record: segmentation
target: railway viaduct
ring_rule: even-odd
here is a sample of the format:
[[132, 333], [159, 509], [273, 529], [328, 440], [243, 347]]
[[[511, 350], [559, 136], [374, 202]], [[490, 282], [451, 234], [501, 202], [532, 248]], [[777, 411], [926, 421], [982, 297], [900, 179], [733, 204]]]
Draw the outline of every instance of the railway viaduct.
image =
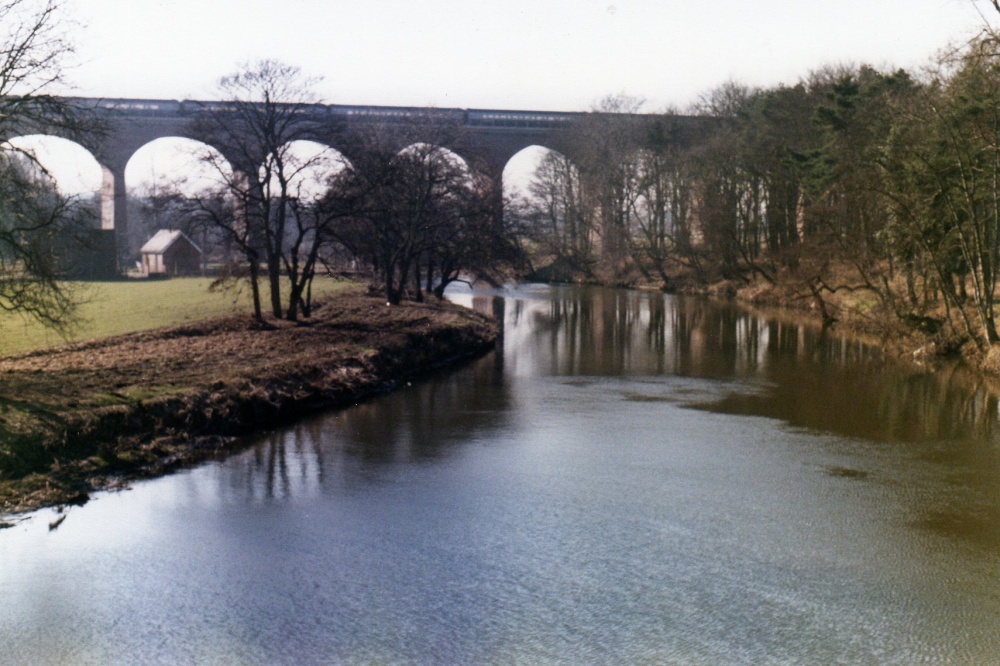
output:
[[[585, 114], [526, 111], [509, 111], [470, 109], [432, 109], [416, 107], [400, 107], [317, 105], [308, 112], [321, 118], [319, 125], [329, 130], [316, 135], [316, 140], [337, 150], [350, 160], [353, 149], [346, 138], [354, 126], [364, 123], [380, 122], [387, 123], [413, 121], [431, 115], [456, 123], [462, 127], [460, 144], [443, 146], [498, 178], [511, 157], [524, 148], [534, 145], [550, 145], [558, 131]], [[155, 139], [175, 137], [203, 140], [196, 132], [195, 121], [199, 114], [216, 112], [226, 104], [217, 102], [133, 99], [100, 99], [76, 98], [72, 101], [79, 106], [95, 109], [106, 131], [86, 144], [104, 170], [104, 185], [102, 189], [102, 229], [127, 229], [125, 169], [130, 159], [141, 148]]]
[[[350, 161], [353, 148], [348, 144], [352, 129], [366, 123], [400, 124], [428, 118], [441, 119], [461, 128], [460, 141], [454, 145], [442, 145], [499, 181], [507, 162], [519, 151], [533, 145], [555, 148], [559, 146], [559, 133], [588, 113], [511, 110], [331, 105], [312, 105], [307, 108], [311, 124], [320, 129], [314, 139], [337, 150]], [[74, 105], [95, 112], [105, 130], [81, 142], [94, 156], [102, 168], [103, 178], [101, 193], [101, 228], [105, 233], [102, 245], [117, 257], [115, 246], [122, 241], [128, 227], [125, 170], [130, 159], [139, 149], [156, 139], [174, 137], [203, 140], [196, 132], [196, 120], [201, 114], [227, 112], [227, 102], [153, 99], [87, 98], [69, 98]], [[115, 270], [106, 261], [100, 273]]]

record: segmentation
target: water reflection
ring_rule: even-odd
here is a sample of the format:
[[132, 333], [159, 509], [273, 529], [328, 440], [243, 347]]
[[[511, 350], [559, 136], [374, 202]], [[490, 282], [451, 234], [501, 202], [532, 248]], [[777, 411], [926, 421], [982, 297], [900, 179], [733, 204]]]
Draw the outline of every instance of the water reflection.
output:
[[565, 377], [566, 389], [591, 386], [597, 378], [686, 377], [716, 381], [709, 395], [689, 387], [638, 384], [603, 397], [635, 403], [671, 402], [710, 413], [764, 417], [798, 428], [843, 436], [853, 440], [911, 445], [901, 452], [914, 464], [895, 480], [891, 469], [870, 473], [872, 450], [866, 462], [830, 465], [827, 474], [844, 479], [921, 485], [914, 475], [926, 464], [930, 476], [945, 474], [952, 482], [921, 495], [912, 509], [915, 525], [995, 547], [1000, 542], [1000, 449], [996, 445], [998, 405], [995, 393], [956, 363], [933, 372], [886, 362], [880, 350], [850, 337], [831, 334], [810, 323], [776, 319], [729, 304], [644, 292], [589, 288], [533, 286], [504, 294], [456, 293], [453, 297], [504, 322], [496, 352], [472, 365], [390, 395], [262, 437], [249, 454], [226, 465], [224, 486], [237, 497], [259, 500], [292, 499], [361, 488], [381, 480], [385, 467], [447, 460], [470, 444], [517, 428], [517, 414], [533, 408], [516, 397], [510, 382], [518, 376]]
[[[915, 462], [895, 482], [925, 489], [912, 506], [914, 525], [997, 548], [1000, 539], [1000, 448], [997, 444], [998, 398], [990, 383], [955, 362], [932, 371], [887, 360], [880, 349], [854, 338], [822, 330], [813, 323], [774, 318], [733, 305], [691, 298], [593, 288], [556, 288], [551, 299], [514, 298], [507, 335], [520, 341], [512, 364], [538, 373], [571, 376], [666, 375], [728, 380], [732, 388], [719, 397], [691, 400], [687, 395], [629, 392], [624, 398], [633, 401], [677, 400], [693, 408], [713, 413], [765, 417], [799, 428], [835, 434], [863, 441], [912, 445], [899, 452]], [[857, 480], [870, 478], [867, 470], [833, 465], [829, 474]], [[948, 485], [922, 485], [919, 462], [930, 466], [925, 473], [934, 480], [946, 476]], [[878, 480], [893, 481], [892, 473], [883, 470]]]
[[275, 499], [308, 496], [328, 490], [342, 490], [377, 481], [382, 465], [417, 463], [446, 457], [465, 444], [504, 429], [513, 400], [503, 378], [502, 354], [494, 353], [466, 367], [441, 373], [431, 381], [417, 382], [392, 394], [303, 422], [290, 428], [263, 436], [253, 446], [251, 452], [225, 467], [226, 486], [253, 499]]
[[[669, 374], [710, 378], [750, 377], [761, 373], [770, 358], [785, 354], [801, 356], [816, 344], [807, 326], [769, 320], [732, 307], [692, 297], [667, 296], [656, 293], [595, 288], [552, 287], [550, 292], [514, 292], [507, 307], [507, 334], [520, 342], [518, 353], [532, 353], [532, 364], [537, 371], [557, 375], [578, 375]], [[833, 352], [849, 363], [858, 353], [867, 354], [866, 347], [845, 344]], [[482, 302], [478, 299], [470, 299], [473, 307]]]
[[[688, 388], [663, 392], [658, 385], [638, 386], [606, 398], [641, 403], [668, 401], [711, 413], [766, 417], [792, 426], [871, 442], [920, 444], [905, 454], [940, 469], [944, 465], [957, 484], [949, 497], [923, 497], [914, 518], [926, 527], [991, 541], [1000, 539], [992, 524], [1000, 524], [1000, 451], [996, 443], [998, 407], [996, 395], [957, 363], [932, 372], [886, 362], [881, 350], [855, 339], [823, 331], [812, 323], [776, 319], [732, 305], [694, 298], [612, 289], [534, 286], [510, 292], [489, 294], [457, 293], [452, 297], [501, 320], [503, 332], [495, 352], [466, 369], [444, 374], [433, 381], [261, 438], [250, 455], [227, 467], [228, 486], [253, 498], [303, 497], [329, 489], [341, 490], [379, 481], [381, 465], [443, 460], [470, 443], [513, 428], [512, 416], [520, 407], [510, 387], [510, 378], [524, 375], [567, 377], [567, 386], [584, 386], [597, 377], [690, 377], [724, 382], [710, 397]], [[834, 464], [826, 472], [846, 479], [869, 480], [868, 470]], [[954, 511], [956, 495], [963, 495], [959, 514]]]
[[[717, 379], [740, 379], [758, 384], [761, 390], [747, 391], [744, 386], [719, 401], [694, 405], [705, 410], [775, 418], [796, 426], [874, 440], [922, 442], [958, 439], [993, 439], [997, 432], [998, 396], [957, 363], [932, 372], [887, 362], [881, 350], [858, 340], [821, 330], [812, 323], [775, 319], [735, 306], [697, 298], [598, 288], [553, 287], [550, 292], [513, 293], [506, 310], [507, 344], [515, 351], [508, 360], [519, 373], [573, 376], [669, 375]], [[488, 301], [476, 299], [473, 304], [483, 308]]]

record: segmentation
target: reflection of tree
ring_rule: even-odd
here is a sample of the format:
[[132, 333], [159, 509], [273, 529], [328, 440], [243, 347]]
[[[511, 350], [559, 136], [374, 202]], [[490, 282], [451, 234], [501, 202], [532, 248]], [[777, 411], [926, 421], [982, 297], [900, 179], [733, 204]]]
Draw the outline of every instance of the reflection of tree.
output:
[[511, 404], [509, 390], [493, 361], [487, 357], [461, 370], [453, 371], [413, 388], [408, 388], [378, 400], [362, 404], [343, 413], [341, 419], [346, 446], [362, 460], [383, 462], [423, 460], [443, 457], [482, 434], [502, 428]]
[[305, 495], [324, 486], [328, 475], [328, 455], [323, 446], [325, 428], [323, 419], [313, 419], [298, 423], [292, 427], [265, 436], [247, 455], [230, 460], [224, 468], [226, 476], [225, 485], [245, 498], [281, 498]]
[[[597, 288], [555, 288], [551, 301], [515, 303], [515, 316], [524, 308], [530, 309], [532, 337], [537, 338], [536, 353], [544, 349], [546, 358], [542, 363], [552, 372], [562, 375], [606, 375], [662, 373], [718, 377], [747, 372], [746, 367], [754, 368], [758, 333], [756, 320], [729, 308], [721, 308], [699, 299], [668, 296], [660, 294]], [[748, 358], [735, 357], [739, 350]]]
[[870, 439], [920, 441], [990, 437], [997, 424], [997, 398], [983, 387], [971, 386], [960, 370], [937, 374], [911, 373], [885, 361], [880, 350], [796, 321], [769, 319], [730, 305], [700, 299], [606, 289], [556, 287], [550, 300], [518, 301], [507, 309], [515, 319], [524, 317], [532, 332], [514, 353], [533, 357], [537, 369], [558, 375], [668, 374], [717, 379], [759, 380], [768, 389], [750, 394], [740, 391], [706, 408], [718, 411], [766, 416], [799, 426]]
[[489, 298], [473, 297], [472, 308], [477, 311], [489, 315], [499, 324], [497, 337], [495, 341], [493, 356], [495, 366], [498, 372], [496, 377], [497, 381], [502, 380], [502, 375], [498, 373], [503, 369], [504, 353], [504, 332], [506, 324], [506, 299], [500, 296], [494, 296]]
[[762, 416], [778, 419], [797, 426], [866, 439], [921, 442], [991, 437], [996, 427], [997, 398], [983, 388], [972, 385], [960, 366], [936, 373], [912, 372], [892, 363], [887, 363], [881, 350], [847, 338], [831, 337], [815, 327], [756, 319], [756, 332], [743, 337], [757, 339], [755, 343], [743, 346], [744, 362], [755, 364], [752, 375], [767, 382], [768, 390], [749, 394], [740, 391], [706, 407], [714, 411]]
[[510, 409], [511, 396], [502, 378], [502, 368], [487, 356], [468, 367], [452, 371], [371, 401], [307, 421], [262, 439], [249, 454], [233, 460], [224, 468], [228, 488], [252, 498], [284, 498], [324, 492], [333, 487], [352, 487], [373, 478], [382, 465], [443, 458], [457, 452], [464, 444], [490, 431], [502, 429]]

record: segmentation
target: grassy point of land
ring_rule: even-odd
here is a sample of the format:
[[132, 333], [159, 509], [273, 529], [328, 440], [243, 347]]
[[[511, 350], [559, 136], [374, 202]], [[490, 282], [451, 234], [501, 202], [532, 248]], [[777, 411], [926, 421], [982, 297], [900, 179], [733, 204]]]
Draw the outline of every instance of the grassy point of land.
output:
[[[231, 289], [210, 291], [211, 278], [178, 278], [167, 280], [136, 280], [105, 282], [86, 282], [66, 283], [80, 301], [76, 322], [68, 328], [65, 336], [33, 320], [11, 313], [0, 313], [0, 356], [48, 348], [65, 343], [99, 339], [128, 333], [184, 324], [211, 318], [251, 313], [252, 305], [248, 289]], [[353, 286], [353, 283], [331, 279], [317, 279], [314, 285], [314, 297], [321, 299]]]
[[362, 397], [392, 388], [403, 379], [484, 352], [494, 344], [497, 325], [484, 316], [448, 303], [407, 303], [387, 308], [384, 299], [369, 297], [354, 288], [324, 298], [308, 322], [269, 321], [261, 327], [247, 313], [0, 357], [0, 513], [82, 501], [95, 489], [111, 487], [127, 479], [166, 473], [175, 467], [224, 453], [238, 445], [238, 436], [289, 421], [298, 415], [321, 408], [354, 403]]

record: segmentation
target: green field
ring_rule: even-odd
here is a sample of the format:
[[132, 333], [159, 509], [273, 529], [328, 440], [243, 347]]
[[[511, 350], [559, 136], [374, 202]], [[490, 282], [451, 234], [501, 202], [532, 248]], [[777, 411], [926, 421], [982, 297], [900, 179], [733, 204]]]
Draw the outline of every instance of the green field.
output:
[[[81, 341], [158, 328], [227, 315], [253, 312], [248, 286], [239, 290], [209, 291], [211, 278], [175, 278], [167, 280], [136, 280], [109, 282], [67, 283], [79, 300], [78, 320], [65, 337], [33, 320], [12, 313], [0, 313], [0, 356], [50, 347], [66, 342]], [[339, 291], [354, 283], [317, 278], [313, 289], [315, 298]], [[267, 292], [265, 288], [263, 293], [265, 312], [267, 308]]]

